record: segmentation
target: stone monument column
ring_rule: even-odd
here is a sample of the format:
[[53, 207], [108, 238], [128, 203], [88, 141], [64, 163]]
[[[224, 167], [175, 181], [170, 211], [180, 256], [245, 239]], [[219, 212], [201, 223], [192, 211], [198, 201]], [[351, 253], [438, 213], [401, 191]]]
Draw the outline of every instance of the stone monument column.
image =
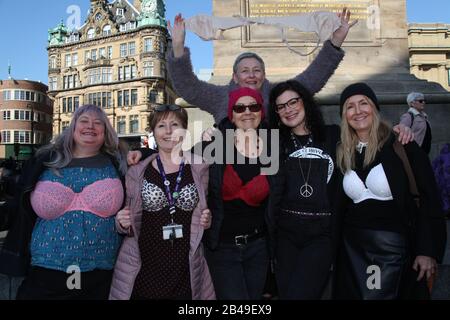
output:
[[[286, 16], [318, 11], [341, 12], [344, 7], [348, 7], [352, 12], [352, 19], [359, 19], [358, 24], [352, 28], [343, 46], [346, 53], [344, 60], [326, 86], [317, 96], [319, 103], [325, 106], [323, 110], [328, 123], [338, 123], [340, 118], [338, 112], [339, 95], [348, 84], [360, 81], [367, 82], [376, 92], [382, 105], [382, 111], [393, 123], [397, 123], [401, 114], [407, 110], [406, 95], [412, 91], [424, 92], [428, 103], [426, 109], [430, 116], [433, 133], [433, 146], [432, 155], [435, 155], [442, 144], [450, 140], [450, 130], [446, 130], [447, 123], [450, 118], [450, 108], [445, 105], [450, 103], [450, 94], [438, 84], [421, 80], [410, 74], [406, 8], [406, 0], [213, 0], [213, 16], [228, 16], [239, 15], [247, 17], [278, 16]], [[282, 43], [280, 31], [275, 27], [263, 25], [253, 25], [224, 31], [225, 40], [214, 42], [214, 76], [210, 82], [223, 84], [231, 81], [232, 67], [235, 59], [241, 52], [252, 51], [260, 55], [265, 61], [267, 78], [272, 81], [286, 80], [304, 70], [316, 56], [318, 51], [305, 57], [291, 51]], [[287, 37], [289, 43], [298, 51], [309, 52], [315, 47], [317, 40], [314, 34], [288, 30]]]

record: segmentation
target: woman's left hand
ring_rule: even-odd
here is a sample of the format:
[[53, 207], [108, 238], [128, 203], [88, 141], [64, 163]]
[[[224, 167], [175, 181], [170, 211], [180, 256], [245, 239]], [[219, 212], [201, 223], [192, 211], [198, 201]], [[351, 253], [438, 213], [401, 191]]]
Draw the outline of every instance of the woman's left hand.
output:
[[411, 129], [402, 124], [399, 124], [393, 127], [393, 131], [397, 133], [398, 135], [398, 139], [403, 145], [408, 144], [408, 143], [413, 141], [414, 139], [414, 135]]
[[200, 219], [200, 223], [201, 225], [205, 230], [210, 228], [211, 226], [211, 222], [212, 218], [211, 213], [209, 209], [206, 209], [202, 211], [202, 214]]
[[423, 277], [425, 274], [427, 280], [436, 273], [437, 269], [437, 264], [435, 259], [431, 257], [425, 256], [417, 256], [415, 260], [413, 265], [413, 269], [419, 273], [417, 280], [418, 281], [420, 281]]

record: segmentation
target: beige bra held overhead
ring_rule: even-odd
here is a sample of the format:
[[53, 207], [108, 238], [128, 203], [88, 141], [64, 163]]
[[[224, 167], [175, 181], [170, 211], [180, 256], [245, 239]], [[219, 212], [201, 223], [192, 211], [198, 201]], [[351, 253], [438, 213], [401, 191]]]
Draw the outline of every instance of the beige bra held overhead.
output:
[[[252, 24], [271, 25], [280, 28], [282, 40], [288, 47], [292, 51], [303, 56], [312, 54], [318, 48], [319, 44], [329, 40], [334, 32], [341, 26], [341, 20], [335, 13], [327, 12], [315, 12], [294, 16], [274, 17], [244, 17], [240, 16], [226, 17], [218, 17], [203, 15], [198, 15], [185, 20], [186, 29], [190, 30], [206, 41], [215, 40], [224, 40], [223, 31], [243, 26], [247, 26]], [[292, 48], [289, 44], [286, 38], [286, 28], [293, 28], [303, 32], [312, 32], [317, 35], [318, 41], [316, 47], [310, 52], [306, 54], [300, 52]]]

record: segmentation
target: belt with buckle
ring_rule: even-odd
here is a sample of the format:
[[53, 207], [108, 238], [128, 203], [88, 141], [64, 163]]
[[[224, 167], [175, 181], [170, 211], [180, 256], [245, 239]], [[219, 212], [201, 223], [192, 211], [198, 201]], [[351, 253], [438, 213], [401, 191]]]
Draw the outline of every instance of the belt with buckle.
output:
[[255, 232], [250, 234], [240, 235], [234, 237], [235, 242], [234, 240], [236, 246], [242, 246], [246, 245], [250, 242], [259, 238], [263, 237], [265, 233], [261, 231], [257, 230], [255, 230]]

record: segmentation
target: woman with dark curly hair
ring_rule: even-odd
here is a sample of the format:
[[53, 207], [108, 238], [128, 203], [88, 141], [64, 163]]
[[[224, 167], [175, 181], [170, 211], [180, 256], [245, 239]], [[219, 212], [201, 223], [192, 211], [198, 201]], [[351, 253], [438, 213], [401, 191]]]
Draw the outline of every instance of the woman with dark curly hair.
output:
[[270, 97], [270, 118], [272, 126], [280, 128], [281, 138], [281, 154], [283, 159], [277, 179], [276, 188], [272, 188], [273, 205], [271, 209], [271, 216], [276, 228], [276, 260], [275, 271], [280, 299], [320, 299], [327, 282], [332, 261], [332, 245], [331, 222], [334, 202], [332, 198], [336, 190], [339, 172], [335, 170], [336, 144], [339, 139], [339, 127], [335, 125], [325, 125], [319, 108], [315, 103], [310, 93], [297, 81], [289, 81], [278, 84], [272, 91]]

